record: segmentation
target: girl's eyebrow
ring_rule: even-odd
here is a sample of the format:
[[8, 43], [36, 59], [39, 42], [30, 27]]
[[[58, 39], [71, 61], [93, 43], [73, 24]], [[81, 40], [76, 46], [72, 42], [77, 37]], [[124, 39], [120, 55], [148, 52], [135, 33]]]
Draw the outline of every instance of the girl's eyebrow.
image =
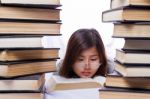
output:
[[[90, 55], [90, 57], [95, 57], [96, 56], [97, 57], [99, 55], [95, 54], [94, 55]], [[81, 57], [85, 57], [82, 55], [78, 56]]]
[[79, 55], [79, 57], [85, 57], [83, 55]]
[[99, 55], [91, 55], [91, 57], [97, 56]]

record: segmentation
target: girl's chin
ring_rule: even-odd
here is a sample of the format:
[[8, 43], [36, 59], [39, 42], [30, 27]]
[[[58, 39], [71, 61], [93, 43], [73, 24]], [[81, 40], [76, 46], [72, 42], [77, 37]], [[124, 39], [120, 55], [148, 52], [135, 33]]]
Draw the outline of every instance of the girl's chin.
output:
[[80, 75], [81, 78], [92, 78], [92, 76], [88, 75]]

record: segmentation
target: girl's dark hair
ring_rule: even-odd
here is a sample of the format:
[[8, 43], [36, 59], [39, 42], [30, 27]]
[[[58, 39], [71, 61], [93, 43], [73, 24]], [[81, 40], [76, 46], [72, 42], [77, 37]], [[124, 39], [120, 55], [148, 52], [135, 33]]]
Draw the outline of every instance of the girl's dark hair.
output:
[[96, 47], [98, 54], [100, 58], [100, 60], [102, 64], [98, 69], [94, 76], [92, 77], [100, 75], [102, 76], [106, 76], [106, 70], [107, 60], [106, 58], [104, 45], [100, 35], [97, 30], [93, 29], [80, 29], [76, 31], [71, 35], [71, 36], [68, 43], [66, 53], [61, 67], [60, 68], [59, 75], [63, 76], [67, 78], [78, 77], [75, 73], [73, 69], [73, 65], [78, 57], [79, 57], [80, 53], [92, 47]]

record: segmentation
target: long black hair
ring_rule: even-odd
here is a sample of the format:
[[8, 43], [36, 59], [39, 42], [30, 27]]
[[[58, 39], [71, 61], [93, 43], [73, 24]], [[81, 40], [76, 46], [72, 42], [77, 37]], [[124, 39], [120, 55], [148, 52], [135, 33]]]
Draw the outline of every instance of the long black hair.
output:
[[105, 76], [106, 76], [106, 70], [107, 60], [106, 58], [104, 45], [100, 35], [98, 31], [94, 29], [80, 29], [76, 31], [71, 35], [71, 36], [68, 43], [66, 53], [61, 67], [59, 73], [60, 75], [65, 77], [67, 78], [78, 77], [73, 70], [73, 66], [77, 58], [79, 57], [80, 53], [92, 47], [96, 47], [98, 54], [102, 64], [101, 65], [98, 69], [94, 76], [100, 75]]

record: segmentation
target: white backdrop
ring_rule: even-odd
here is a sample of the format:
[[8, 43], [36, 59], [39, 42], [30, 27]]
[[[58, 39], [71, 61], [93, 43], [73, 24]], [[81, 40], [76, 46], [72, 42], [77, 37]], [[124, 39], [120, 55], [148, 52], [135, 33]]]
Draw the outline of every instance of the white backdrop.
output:
[[[123, 44], [124, 41], [122, 40], [118, 42], [118, 40], [111, 37], [113, 32], [113, 24], [111, 23], [102, 23], [102, 12], [106, 10], [110, 9], [110, 0], [60, 0], [62, 5], [61, 10], [62, 8], [61, 15], [60, 13], [62, 22], [61, 31], [62, 36], [60, 37], [47, 37], [44, 38], [44, 45], [45, 47], [49, 47], [53, 45], [57, 47], [57, 45], [61, 48], [60, 55], [60, 57], [63, 57], [65, 53], [65, 48], [67, 44], [69, 38], [72, 33], [76, 30], [80, 28], [93, 28], [97, 29], [102, 37], [103, 40], [106, 47], [107, 54], [111, 57], [113, 58], [115, 55], [115, 48], [120, 48]], [[52, 38], [53, 38], [53, 43], [50, 39], [52, 40]], [[57, 40], [55, 39], [57, 38]]]

